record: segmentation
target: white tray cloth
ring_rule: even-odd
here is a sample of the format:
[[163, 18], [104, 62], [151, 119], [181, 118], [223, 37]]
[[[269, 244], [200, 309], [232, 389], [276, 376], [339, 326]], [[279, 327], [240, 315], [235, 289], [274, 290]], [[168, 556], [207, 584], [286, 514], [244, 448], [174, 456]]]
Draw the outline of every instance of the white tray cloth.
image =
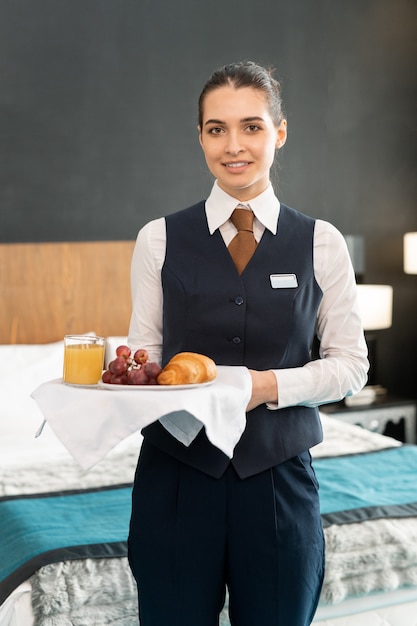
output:
[[246, 408], [250, 398], [252, 385], [248, 368], [239, 366], [218, 366], [216, 379], [211, 385], [186, 389], [158, 390], [110, 390], [97, 388], [77, 388], [67, 385], [60, 379], [49, 381], [39, 386], [31, 395], [60, 441], [84, 469], [88, 469], [102, 459], [118, 442], [160, 418], [163, 426], [185, 445], [189, 445], [204, 425], [209, 441], [230, 457], [244, 430], [246, 422]]

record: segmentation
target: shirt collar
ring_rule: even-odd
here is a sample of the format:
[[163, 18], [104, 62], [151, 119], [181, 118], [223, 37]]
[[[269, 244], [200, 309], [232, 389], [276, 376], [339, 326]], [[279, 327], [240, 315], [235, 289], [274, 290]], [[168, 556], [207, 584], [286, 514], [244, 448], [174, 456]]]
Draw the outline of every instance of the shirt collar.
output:
[[[205, 204], [206, 215], [210, 234], [212, 233], [229, 219], [233, 211], [239, 203], [239, 200], [231, 196], [221, 189], [216, 180], [210, 194]], [[274, 192], [271, 183], [266, 190], [249, 202], [241, 203], [251, 208], [255, 216], [263, 226], [272, 232], [272, 234], [276, 234], [280, 207], [280, 203]]]

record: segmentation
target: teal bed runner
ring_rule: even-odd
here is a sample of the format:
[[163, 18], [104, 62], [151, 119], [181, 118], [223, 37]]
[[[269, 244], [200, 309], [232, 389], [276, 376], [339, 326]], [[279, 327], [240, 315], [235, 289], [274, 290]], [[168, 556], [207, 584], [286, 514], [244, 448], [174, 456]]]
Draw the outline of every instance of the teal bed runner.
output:
[[323, 525], [349, 523], [386, 517], [404, 517], [417, 516], [417, 445], [405, 445], [404, 446], [368, 453], [316, 459], [313, 464], [320, 487], [319, 492]]
[[126, 556], [131, 502], [131, 485], [121, 485], [113, 487], [15, 497], [9, 496], [0, 498], [0, 605], [16, 586], [17, 586], [41, 567], [54, 562], [84, 558], [105, 558]]
[[[41, 567], [50, 563], [75, 559], [94, 558], [113, 558], [126, 556], [131, 504], [131, 485], [117, 485], [111, 487], [35, 495], [7, 496], [0, 498], [0, 604], [22, 582], [27, 579]], [[400, 447], [376, 452], [314, 460], [314, 466], [320, 487], [320, 500], [323, 525], [349, 523], [384, 517], [417, 516], [417, 446], [405, 445]]]

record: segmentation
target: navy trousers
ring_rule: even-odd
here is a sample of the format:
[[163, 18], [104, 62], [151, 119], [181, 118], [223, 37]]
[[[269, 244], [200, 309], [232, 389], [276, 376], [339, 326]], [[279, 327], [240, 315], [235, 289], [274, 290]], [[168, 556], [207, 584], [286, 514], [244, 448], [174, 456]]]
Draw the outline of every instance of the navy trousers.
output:
[[308, 626], [312, 621], [318, 602], [324, 575], [324, 541], [318, 502], [318, 487], [308, 451], [269, 470], [241, 480], [231, 464], [220, 479], [213, 478], [178, 461], [154, 447], [145, 440], [142, 446], [134, 483], [129, 541], [129, 562], [138, 587], [140, 626], [218, 626], [220, 613], [224, 604], [226, 585], [229, 593], [229, 615], [232, 626]]

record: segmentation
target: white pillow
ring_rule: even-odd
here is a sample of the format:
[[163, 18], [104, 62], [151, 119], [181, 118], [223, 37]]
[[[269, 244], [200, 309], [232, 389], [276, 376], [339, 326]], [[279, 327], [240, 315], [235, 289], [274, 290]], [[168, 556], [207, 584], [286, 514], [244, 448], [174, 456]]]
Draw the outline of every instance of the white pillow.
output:
[[62, 377], [63, 355], [63, 340], [55, 343], [36, 345], [0, 345], [0, 437], [15, 433], [22, 435], [30, 434], [32, 438], [43, 417], [34, 400], [30, 397], [35, 388], [45, 381]]
[[[62, 377], [63, 363], [63, 340], [54, 343], [29, 345], [25, 344], [9, 345], [0, 345], [0, 439], [10, 435], [16, 435], [33, 438], [34, 434], [43, 420], [43, 416], [36, 403], [31, 397], [31, 393], [44, 382]], [[114, 358], [116, 349], [119, 345], [126, 344], [127, 336], [111, 336], [106, 339], [106, 345], [105, 364]]]

